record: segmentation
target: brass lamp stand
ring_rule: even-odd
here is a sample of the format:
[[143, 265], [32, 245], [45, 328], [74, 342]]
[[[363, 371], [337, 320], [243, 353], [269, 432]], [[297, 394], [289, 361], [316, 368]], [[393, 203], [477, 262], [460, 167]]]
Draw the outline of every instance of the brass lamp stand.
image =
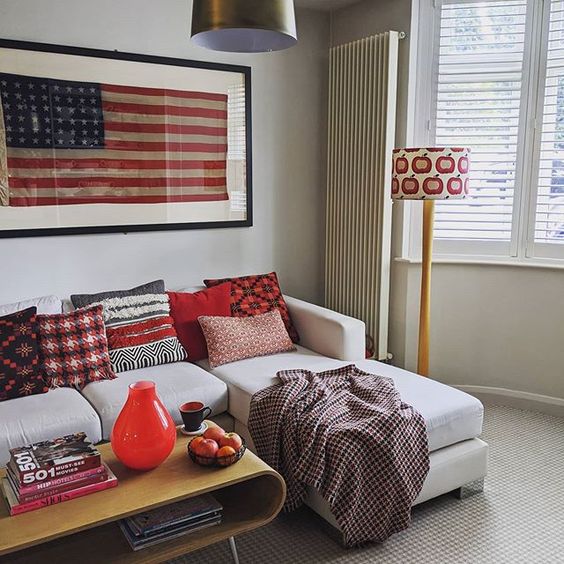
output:
[[433, 240], [434, 209], [435, 205], [434, 200], [425, 200], [423, 204], [422, 257], [421, 282], [419, 326], [418, 355], [417, 373], [421, 375], [428, 376], [429, 370], [430, 317], [432, 252]]
[[422, 261], [417, 372], [424, 377], [429, 375], [430, 312], [431, 296], [431, 275], [435, 200], [460, 199], [464, 198], [468, 192], [469, 160], [470, 149], [455, 147], [453, 148], [418, 148], [394, 149], [392, 157], [393, 172], [392, 177], [392, 199], [423, 200]]

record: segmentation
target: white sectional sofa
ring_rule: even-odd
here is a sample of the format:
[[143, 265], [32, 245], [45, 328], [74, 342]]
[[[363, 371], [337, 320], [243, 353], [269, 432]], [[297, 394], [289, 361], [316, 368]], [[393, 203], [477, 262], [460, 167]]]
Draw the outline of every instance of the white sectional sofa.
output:
[[[58, 389], [44, 394], [0, 402], [0, 465], [8, 461], [10, 448], [78, 431], [85, 431], [93, 441], [108, 440], [112, 426], [127, 396], [127, 386], [136, 380], [147, 379], [156, 382], [157, 392], [177, 423], [181, 422], [178, 408], [184, 401], [199, 400], [211, 407], [214, 418], [219, 418], [222, 425], [243, 435], [253, 445], [246, 426], [252, 394], [276, 382], [276, 371], [298, 367], [320, 372], [354, 362], [362, 370], [392, 378], [405, 401], [416, 408], [426, 420], [431, 454], [431, 468], [417, 503], [470, 484], [478, 488], [487, 472], [488, 447], [479, 437], [482, 430], [483, 406], [477, 399], [463, 392], [435, 381], [383, 363], [364, 359], [364, 324], [360, 321], [285, 295], [293, 321], [302, 339], [296, 351], [265, 357], [254, 358], [223, 365], [211, 371], [206, 360], [195, 364], [183, 362], [120, 373], [115, 380], [97, 382], [87, 385], [81, 393], [71, 389]], [[317, 492], [310, 491], [309, 504], [329, 522], [336, 525], [327, 505]], [[190, 288], [185, 291], [194, 291], [199, 288]]]

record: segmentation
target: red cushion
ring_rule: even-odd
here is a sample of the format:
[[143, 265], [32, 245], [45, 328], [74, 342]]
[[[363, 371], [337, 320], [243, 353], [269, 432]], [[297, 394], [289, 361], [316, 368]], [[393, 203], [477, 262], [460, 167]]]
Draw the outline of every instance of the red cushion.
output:
[[187, 352], [189, 360], [193, 361], [205, 359], [208, 355], [206, 343], [202, 330], [198, 322], [198, 316], [231, 316], [230, 302], [231, 284], [225, 283], [220, 285], [193, 293], [173, 292], [168, 292], [172, 316], [179, 340]]

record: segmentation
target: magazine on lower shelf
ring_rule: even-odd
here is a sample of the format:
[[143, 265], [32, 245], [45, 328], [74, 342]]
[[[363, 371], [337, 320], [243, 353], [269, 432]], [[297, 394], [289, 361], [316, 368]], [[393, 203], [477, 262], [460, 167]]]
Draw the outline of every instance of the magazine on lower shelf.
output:
[[123, 519], [119, 523], [121, 529], [132, 549], [137, 550], [215, 525], [221, 523], [223, 507], [209, 493], [200, 496], [173, 503]]

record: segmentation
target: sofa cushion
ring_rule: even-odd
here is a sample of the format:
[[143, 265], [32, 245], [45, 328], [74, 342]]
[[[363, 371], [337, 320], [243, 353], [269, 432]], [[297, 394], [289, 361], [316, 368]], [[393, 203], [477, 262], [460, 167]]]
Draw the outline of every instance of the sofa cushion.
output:
[[31, 307], [37, 307], [37, 314], [48, 314], [61, 313], [62, 309], [62, 301], [54, 295], [48, 295], [50, 296], [37, 297], [9, 304], [0, 305], [0, 316], [4, 316]]
[[[375, 361], [363, 360], [355, 363], [361, 370], [392, 378], [404, 401], [419, 411], [425, 419], [429, 438], [429, 447], [431, 451], [468, 439], [478, 437], [481, 433], [483, 417], [483, 407], [480, 401], [466, 393], [441, 383], [392, 366]], [[346, 362], [328, 358], [298, 346], [296, 351], [265, 357], [244, 360], [221, 366], [210, 372], [228, 384], [230, 413], [243, 424], [247, 424], [252, 394], [277, 382], [276, 374], [279, 370], [296, 369], [305, 369], [318, 372], [350, 364]], [[200, 360], [199, 366], [209, 369], [209, 362]]]
[[120, 290], [95, 294], [72, 295], [71, 299], [75, 307], [84, 307], [88, 305], [101, 304], [104, 309], [104, 318], [108, 340], [112, 365], [115, 372], [120, 372], [180, 361], [186, 359], [186, 352], [178, 340], [170, 310], [169, 300], [163, 280], [158, 280], [127, 290]]
[[47, 392], [48, 387], [42, 375], [39, 360], [39, 352], [37, 332], [36, 307], [31, 307], [21, 311], [0, 317], [0, 401]]
[[206, 339], [209, 355], [208, 363], [211, 368], [243, 359], [275, 354], [296, 349], [289, 336], [279, 311], [274, 310], [263, 314], [246, 318], [224, 317], [213, 317], [203, 316], [198, 319]]
[[100, 420], [92, 406], [76, 390], [69, 388], [60, 388], [44, 394], [35, 395], [14, 399], [0, 403], [0, 466], [4, 466], [10, 458], [9, 449], [40, 441], [53, 439], [69, 434], [84, 431], [92, 442], [98, 442], [102, 439]]
[[248, 317], [276, 310], [280, 311], [281, 316], [291, 338], [295, 343], [299, 342], [299, 336], [292, 322], [288, 308], [281, 291], [276, 273], [271, 272], [266, 274], [253, 275], [215, 280], [211, 279], [203, 280], [207, 287], [212, 287], [227, 282], [231, 282], [231, 314], [235, 317]]
[[104, 379], [111, 379], [115, 378], [110, 361], [108, 346], [103, 317], [103, 309], [101, 305], [97, 305], [65, 313], [38, 316], [40, 354], [42, 366], [50, 388], [63, 387], [75, 387], [80, 390], [88, 383]]
[[174, 325], [181, 343], [187, 352], [189, 360], [193, 361], [205, 359], [208, 355], [206, 341], [197, 318], [201, 316], [231, 316], [230, 299], [231, 283], [226, 283], [210, 288], [192, 293], [184, 292], [168, 292], [170, 304], [171, 315], [174, 320]]
[[176, 424], [182, 423], [178, 407], [188, 401], [200, 401], [212, 409], [212, 415], [217, 415], [224, 412], [228, 406], [227, 384], [192, 363], [181, 362], [161, 366], [150, 367], [119, 373], [117, 379], [91, 383], [84, 388], [82, 393], [99, 414], [102, 424], [103, 439], [109, 439], [113, 425], [127, 398], [129, 385], [140, 380], [150, 380], [156, 382], [156, 391], [164, 405], [168, 409]]

